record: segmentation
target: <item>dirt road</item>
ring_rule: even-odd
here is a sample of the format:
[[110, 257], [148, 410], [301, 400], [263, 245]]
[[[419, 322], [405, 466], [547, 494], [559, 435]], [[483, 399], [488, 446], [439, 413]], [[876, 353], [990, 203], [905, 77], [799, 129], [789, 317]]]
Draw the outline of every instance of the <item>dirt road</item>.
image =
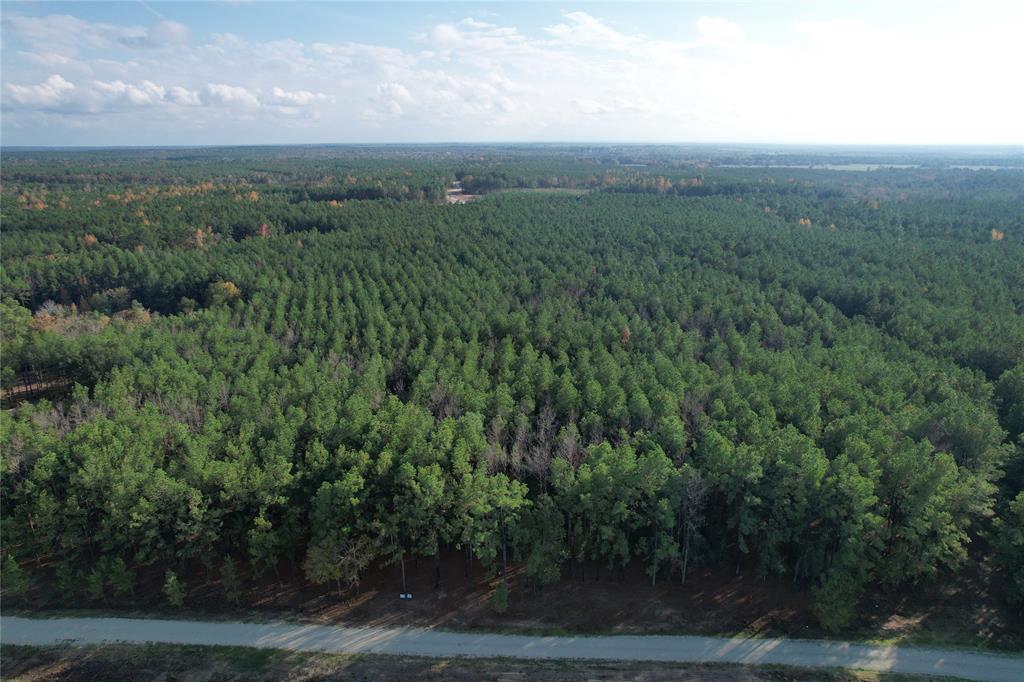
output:
[[71, 618], [37, 619], [4, 617], [0, 619], [0, 642], [7, 644], [48, 645], [64, 642], [95, 644], [114, 642], [241, 646], [315, 652], [383, 654], [440, 657], [462, 656], [555, 659], [579, 659], [766, 664], [842, 668], [947, 676], [994, 682], [1018, 682], [1024, 679], [1024, 658], [956, 650], [876, 646], [816, 640], [752, 639], [681, 636], [562, 636], [552, 637], [479, 633], [461, 633], [409, 628], [356, 628], [280, 623], [244, 623], [108, 618]]

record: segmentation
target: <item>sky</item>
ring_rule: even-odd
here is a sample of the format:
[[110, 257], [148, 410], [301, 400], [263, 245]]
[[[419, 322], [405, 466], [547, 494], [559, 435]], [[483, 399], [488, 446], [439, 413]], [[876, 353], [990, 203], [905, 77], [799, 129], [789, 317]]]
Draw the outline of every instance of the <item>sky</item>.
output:
[[884, 2], [600, 2], [317, 3], [232, 1], [203, 3], [150, 1], [144, 2], [0, 2], [0, 144], [53, 146], [274, 144], [315, 143], [566, 141], [872, 144], [1024, 144], [1024, 2], [888, 0]]

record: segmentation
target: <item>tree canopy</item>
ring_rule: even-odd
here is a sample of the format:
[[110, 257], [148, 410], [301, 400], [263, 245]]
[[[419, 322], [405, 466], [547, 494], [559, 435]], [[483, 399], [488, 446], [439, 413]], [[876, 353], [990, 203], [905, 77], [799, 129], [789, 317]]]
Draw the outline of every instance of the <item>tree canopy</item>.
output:
[[[921, 168], [854, 173], [824, 170], [714, 168], [656, 154], [638, 169], [629, 157], [507, 152], [472, 154], [238, 151], [182, 153], [111, 152], [11, 155], [3, 168], [3, 385], [11, 397], [41, 371], [74, 388], [2, 412], [4, 563], [46, 557], [69, 598], [102, 600], [130, 592], [133, 570], [165, 569], [168, 602], [184, 601], [183, 566], [214, 562], [234, 595], [239, 561], [263, 573], [288, 560], [301, 562], [308, 580], [352, 588], [375, 567], [458, 549], [502, 574], [516, 561], [539, 588], [586, 561], [610, 571], [640, 561], [652, 580], [685, 580], [687, 565], [720, 565], [790, 577], [814, 594], [826, 626], [848, 623], [864, 588], [930, 580], [965, 563], [969, 542], [992, 529], [1001, 555], [1019, 574], [1024, 403], [1024, 200], [1020, 173]], [[468, 191], [493, 193], [469, 204], [444, 205], [444, 189], [458, 177]], [[498, 191], [512, 188], [570, 188], [584, 193]]]

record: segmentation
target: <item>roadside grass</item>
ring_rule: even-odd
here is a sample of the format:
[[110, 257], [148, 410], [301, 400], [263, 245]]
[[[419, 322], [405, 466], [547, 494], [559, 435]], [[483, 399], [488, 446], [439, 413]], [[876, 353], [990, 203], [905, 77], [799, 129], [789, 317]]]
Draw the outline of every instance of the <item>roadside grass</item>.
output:
[[155, 644], [135, 645], [113, 644], [98, 646], [34, 646], [0, 645], [0, 663], [3, 679], [20, 682], [106, 680], [183, 679], [198, 680], [424, 679], [463, 682], [482, 680], [523, 680], [560, 681], [607, 680], [657, 682], [684, 678], [712, 682], [916, 682], [941, 678], [857, 671], [768, 666], [555, 660], [527, 660], [500, 658], [430, 658], [377, 655], [320, 654], [240, 647]]
[[881, 637], [865, 632], [850, 639], [836, 637], [837, 640], [849, 641], [871, 645], [916, 648], [932, 648], [953, 649], [976, 653], [989, 653], [1019, 657], [1024, 657], [1024, 642], [1017, 643], [1005, 642], [975, 642], [965, 641], [962, 636], [955, 632], [929, 631], [923, 631], [888, 637]]

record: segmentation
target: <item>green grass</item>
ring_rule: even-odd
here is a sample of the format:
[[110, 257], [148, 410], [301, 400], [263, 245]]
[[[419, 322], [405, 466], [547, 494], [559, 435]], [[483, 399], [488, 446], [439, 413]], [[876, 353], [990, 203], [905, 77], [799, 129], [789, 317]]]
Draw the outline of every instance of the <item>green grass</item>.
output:
[[972, 652], [986, 652], [1014, 656], [1024, 657], [1024, 642], [1014, 641], [1010, 642], [979, 640], [967, 640], [955, 633], [936, 631], [923, 631], [904, 635], [889, 637], [879, 637], [864, 633], [860, 636], [848, 641], [856, 641], [871, 645], [887, 646], [954, 649]]

